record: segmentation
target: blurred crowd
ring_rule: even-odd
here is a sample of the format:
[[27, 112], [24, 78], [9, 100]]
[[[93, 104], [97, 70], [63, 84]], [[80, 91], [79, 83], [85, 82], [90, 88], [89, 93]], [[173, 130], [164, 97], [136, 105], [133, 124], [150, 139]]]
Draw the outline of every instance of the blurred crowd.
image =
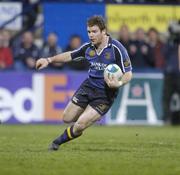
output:
[[[0, 70], [14, 70], [21, 71], [34, 70], [35, 64], [36, 59], [43, 57], [47, 57], [55, 55], [65, 51], [71, 51], [81, 46], [84, 42], [80, 36], [76, 34], [70, 36], [69, 42], [65, 48], [63, 48], [57, 43], [61, 43], [61, 38], [58, 38], [58, 34], [51, 32], [45, 39], [41, 38], [40, 45], [37, 41], [37, 36], [35, 36], [35, 32], [32, 30], [35, 25], [38, 15], [41, 10], [40, 2], [49, 1], [47, 0], [22, 0], [23, 8], [23, 28], [18, 34], [14, 35], [1, 27], [0, 32]], [[131, 59], [134, 71], [147, 71], [151, 70], [164, 71], [174, 71], [174, 65], [178, 65], [177, 61], [177, 44], [173, 41], [170, 33], [169, 38], [161, 33], [159, 33], [157, 29], [152, 27], [147, 31], [140, 27], [134, 32], [129, 30], [128, 26], [122, 25], [116, 33], [115, 38], [123, 44], [127, 50]], [[63, 65], [60, 63], [53, 64], [47, 69], [52, 70], [88, 70], [88, 61], [84, 60], [79, 62], [74, 61], [70, 63]], [[99, 0], [105, 3], [112, 1], [121, 3], [132, 2], [130, 3], [136, 2], [133, 0]], [[147, 0], [139, 0], [135, 3], [148, 3], [153, 1]], [[160, 0], [155, 2], [157, 3], [165, 2], [167, 3], [171, 1], [167, 0]], [[97, 2], [98, 0], [85, 0], [91, 2]], [[180, 1], [178, 0], [172, 1], [177, 3]], [[71, 0], [65, 1], [70, 2]], [[18, 1], [20, 0], [13, 0]]]
[[[81, 36], [75, 34], [71, 36], [68, 44], [64, 49], [58, 44], [60, 39], [55, 32], [50, 33], [45, 40], [46, 41], [42, 40], [41, 44], [37, 44], [34, 34], [30, 31], [26, 31], [15, 40], [7, 30], [2, 30], [0, 33], [0, 70], [15, 70], [19, 71], [29, 70], [33, 70], [35, 66], [35, 62], [37, 58], [43, 57], [47, 57], [55, 55], [65, 51], [71, 51], [80, 47], [83, 43]], [[124, 25], [120, 27], [120, 28], [116, 39], [120, 41], [124, 46], [127, 50], [131, 59], [133, 67], [135, 71], [149, 70], [150, 69], [164, 71], [171, 71], [171, 64], [174, 70], [175, 59], [177, 55], [175, 54], [177, 49], [174, 43], [170, 42], [170, 38], [161, 37], [161, 35], [156, 28], [150, 28], [147, 32], [142, 28], [138, 28], [134, 33], [130, 32], [128, 26]], [[55, 70], [70, 70], [68, 69], [77, 70], [88, 70], [88, 62], [84, 61], [78, 62], [75, 61], [70, 63], [63, 65], [59, 63], [52, 64], [48, 69]]]
[[[33, 70], [35, 69], [35, 65], [36, 59], [40, 58], [41, 57], [48, 57], [53, 56], [60, 53], [64, 51], [71, 51], [77, 49], [82, 44], [82, 40], [80, 36], [75, 34], [76, 35], [71, 36], [69, 43], [66, 48], [62, 48], [62, 47], [58, 45], [58, 37], [56, 33], [49, 33], [49, 34], [44, 42], [42, 39], [42, 44], [36, 44], [35, 38], [32, 32], [30, 31], [25, 31], [22, 35], [15, 39], [11, 38], [10, 33], [6, 30], [2, 30], [0, 33], [0, 70], [11, 70], [24, 71]], [[74, 62], [68, 63], [65, 65], [60, 64], [62, 63], [55, 63], [50, 65], [49, 70], [65, 70], [69, 69], [82, 70], [87, 70], [88, 68], [88, 63], [85, 61], [81, 61], [80, 65], [79, 62]]]

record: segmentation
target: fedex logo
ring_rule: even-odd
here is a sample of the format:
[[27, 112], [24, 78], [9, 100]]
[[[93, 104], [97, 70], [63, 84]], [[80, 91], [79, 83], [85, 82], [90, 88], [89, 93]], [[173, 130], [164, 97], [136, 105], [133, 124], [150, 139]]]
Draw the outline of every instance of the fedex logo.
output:
[[21, 87], [12, 92], [9, 90], [10, 88], [0, 85], [0, 119], [4, 122], [8, 121], [13, 118], [19, 122], [23, 123], [36, 122], [57, 120], [61, 119], [64, 108], [72, 96], [74, 92], [75, 88], [73, 90], [68, 81], [68, 76], [64, 74], [32, 74], [32, 87]]

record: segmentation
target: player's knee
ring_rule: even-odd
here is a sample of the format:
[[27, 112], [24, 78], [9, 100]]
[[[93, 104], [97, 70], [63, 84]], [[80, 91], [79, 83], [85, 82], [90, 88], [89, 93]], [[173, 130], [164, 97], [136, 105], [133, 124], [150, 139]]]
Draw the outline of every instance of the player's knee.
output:
[[68, 113], [64, 112], [63, 115], [63, 117], [62, 118], [64, 123], [71, 123], [72, 121], [73, 120], [69, 117]]
[[74, 131], [77, 133], [82, 133], [85, 128], [86, 128], [86, 124], [82, 122], [76, 122], [74, 125]]

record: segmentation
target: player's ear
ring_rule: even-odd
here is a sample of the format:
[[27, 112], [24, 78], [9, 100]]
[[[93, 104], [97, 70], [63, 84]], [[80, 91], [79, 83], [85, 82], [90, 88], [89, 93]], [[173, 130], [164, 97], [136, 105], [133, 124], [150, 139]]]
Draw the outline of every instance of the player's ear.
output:
[[105, 29], [101, 31], [103, 32], [102, 33], [105, 35], [107, 33]]

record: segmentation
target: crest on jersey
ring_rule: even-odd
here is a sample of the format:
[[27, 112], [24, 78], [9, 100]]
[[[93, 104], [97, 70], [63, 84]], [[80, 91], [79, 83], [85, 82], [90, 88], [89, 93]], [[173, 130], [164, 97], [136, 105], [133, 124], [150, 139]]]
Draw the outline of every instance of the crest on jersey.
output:
[[89, 52], [89, 56], [92, 57], [93, 57], [97, 54], [96, 53], [94, 50], [90, 50]]
[[106, 52], [105, 55], [105, 59], [108, 59], [108, 61], [111, 57], [111, 53], [110, 52]]

